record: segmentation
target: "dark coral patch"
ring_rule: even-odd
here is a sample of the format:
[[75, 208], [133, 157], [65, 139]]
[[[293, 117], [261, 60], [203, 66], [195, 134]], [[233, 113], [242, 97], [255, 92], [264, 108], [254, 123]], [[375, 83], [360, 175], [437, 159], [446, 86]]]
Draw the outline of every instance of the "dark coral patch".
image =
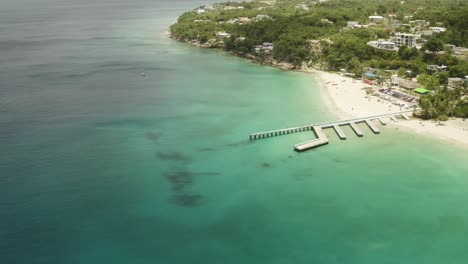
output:
[[161, 134], [159, 133], [154, 132], [150, 131], [146, 133], [145, 134], [146, 139], [150, 140], [151, 141], [155, 142], [160, 138]]
[[189, 157], [179, 152], [158, 152], [160, 151], [156, 152], [156, 157], [162, 160], [167, 160], [183, 162], [189, 161], [190, 159]]
[[201, 195], [196, 194], [194, 195], [186, 194], [184, 194], [180, 195], [174, 195], [172, 201], [176, 204], [180, 206], [188, 207], [192, 207], [201, 205], [203, 198], [203, 196]]
[[192, 184], [193, 182], [193, 178], [194, 174], [190, 172], [184, 171], [178, 171], [180, 172], [175, 172], [166, 174], [164, 175], [165, 177], [170, 183], [174, 191], [181, 191], [188, 185]]

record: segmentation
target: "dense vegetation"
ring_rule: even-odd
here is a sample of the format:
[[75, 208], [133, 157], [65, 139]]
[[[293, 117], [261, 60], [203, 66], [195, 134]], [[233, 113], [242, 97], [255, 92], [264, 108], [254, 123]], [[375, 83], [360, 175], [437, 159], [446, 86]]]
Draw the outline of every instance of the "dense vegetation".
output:
[[[439, 87], [446, 86], [448, 77], [463, 77], [468, 75], [468, 61], [466, 57], [454, 56], [446, 44], [468, 47], [468, 3], [462, 0], [331, 0], [323, 2], [308, 0], [278, 0], [274, 1], [230, 2], [214, 5], [201, 14], [194, 11], [184, 13], [171, 28], [172, 36], [182, 41], [192, 42], [209, 47], [220, 47], [244, 56], [253, 56], [262, 61], [272, 61], [289, 63], [296, 68], [310, 66], [327, 70], [336, 70], [343, 69], [360, 76], [366, 66], [380, 70], [381, 75], [389, 74], [384, 70], [394, 70], [404, 77], [418, 77], [418, 81], [428, 89], [434, 89], [438, 92], [420, 99], [425, 118], [436, 118], [441, 115], [468, 117], [467, 100], [463, 90], [451, 91]], [[426, 20], [433, 26], [444, 27], [448, 30], [424, 38], [420, 49], [401, 47], [398, 52], [373, 48], [366, 43], [378, 39], [389, 39], [396, 32], [408, 32], [408, 24], [411, 20]], [[275, 44], [272, 54], [255, 51], [254, 47], [266, 42]], [[428, 71], [427, 65], [446, 65], [448, 71], [435, 73]], [[386, 18], [383, 23], [369, 23], [369, 16], [377, 14]], [[347, 29], [347, 21], [356, 21], [363, 25], [368, 24], [368, 27]], [[216, 37], [216, 32], [228, 32], [231, 37], [220, 39]], [[311, 47], [311, 40], [318, 42], [320, 47], [319, 52]], [[258, 15], [268, 15], [267, 19], [254, 19]], [[240, 23], [237, 18], [249, 18], [248, 22]], [[450, 101], [449, 106], [441, 106]]]

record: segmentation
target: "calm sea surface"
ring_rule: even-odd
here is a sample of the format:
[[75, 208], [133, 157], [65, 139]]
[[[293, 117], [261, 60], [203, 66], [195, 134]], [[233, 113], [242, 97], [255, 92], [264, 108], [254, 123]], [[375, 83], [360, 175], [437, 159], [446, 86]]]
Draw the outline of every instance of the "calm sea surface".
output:
[[292, 145], [311, 137], [305, 133], [248, 143], [247, 135], [258, 130], [271, 129], [335, 119], [320, 101], [321, 93], [312, 76], [254, 65], [218, 51], [198, 49], [169, 40], [165, 32], [181, 13], [207, 2], [202, 1], [44, 0], [0, 0], [0, 263], [132, 263], [270, 263], [425, 263], [468, 263], [468, 151], [386, 127], [378, 137], [367, 131], [365, 138], [356, 138], [348, 129], [349, 139], [341, 142], [330, 132], [331, 145], [301, 154], [292, 151]]

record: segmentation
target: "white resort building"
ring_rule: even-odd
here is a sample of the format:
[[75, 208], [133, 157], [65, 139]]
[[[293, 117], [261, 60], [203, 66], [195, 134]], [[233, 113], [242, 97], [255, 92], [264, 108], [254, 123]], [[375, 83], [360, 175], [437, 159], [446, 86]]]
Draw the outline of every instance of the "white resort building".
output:
[[379, 49], [388, 50], [395, 50], [396, 46], [396, 44], [395, 43], [391, 41], [388, 41], [380, 39], [377, 41], [371, 41], [367, 42], [367, 46], [368, 45], [375, 48]]
[[382, 22], [384, 18], [382, 16], [374, 15], [372, 16], [370, 16], [368, 17], [370, 22], [377, 23], [378, 23]]
[[434, 33], [436, 33], [445, 32], [447, 29], [443, 27], [429, 27], [429, 31], [430, 30]]
[[394, 44], [395, 42], [396, 47], [404, 46], [411, 47], [416, 47], [416, 40], [420, 38], [420, 35], [405, 33], [396, 33], [394, 38], [393, 39]]

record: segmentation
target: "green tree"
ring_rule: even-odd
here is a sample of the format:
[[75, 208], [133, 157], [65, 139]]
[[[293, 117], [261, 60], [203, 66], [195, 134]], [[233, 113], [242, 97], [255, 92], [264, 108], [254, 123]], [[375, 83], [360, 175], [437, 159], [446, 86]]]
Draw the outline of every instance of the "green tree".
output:
[[442, 51], [444, 48], [444, 44], [440, 39], [436, 38], [432, 37], [434, 38], [431, 38], [425, 42], [422, 48], [422, 50], [426, 50], [430, 51], [434, 53], [440, 51]]
[[433, 89], [440, 85], [438, 78], [435, 78], [437, 77], [426, 74], [422, 74], [417, 77], [417, 81], [426, 88], [429, 89]]

